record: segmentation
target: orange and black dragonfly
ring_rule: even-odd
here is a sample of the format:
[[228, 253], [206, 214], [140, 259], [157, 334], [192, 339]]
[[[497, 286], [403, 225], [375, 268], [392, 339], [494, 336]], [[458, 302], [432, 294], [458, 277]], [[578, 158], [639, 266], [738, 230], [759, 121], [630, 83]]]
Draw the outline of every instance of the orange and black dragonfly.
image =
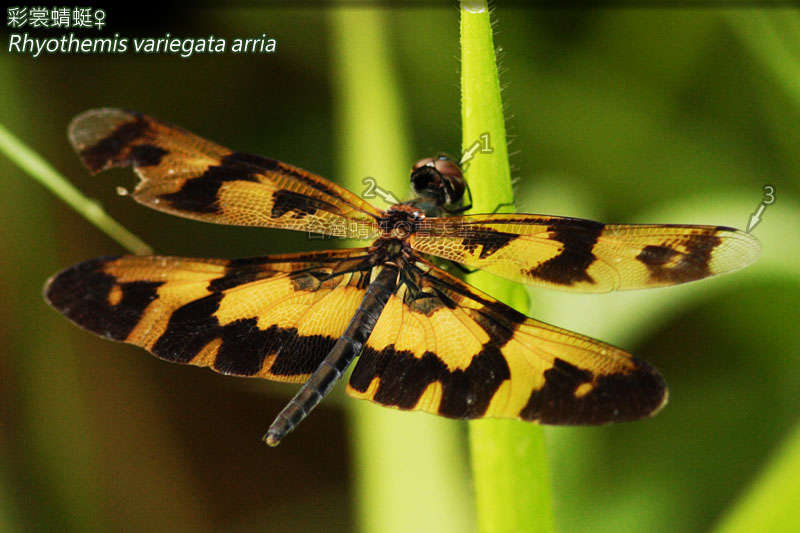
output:
[[297, 426], [331, 389], [357, 356], [346, 392], [388, 407], [424, 411], [454, 418], [502, 417], [551, 424], [599, 424], [634, 420], [653, 415], [666, 403], [667, 389], [661, 375], [650, 365], [611, 345], [528, 318], [444, 271], [425, 257], [430, 255], [524, 283], [573, 291], [602, 292], [679, 284], [744, 267], [754, 261], [761, 247], [753, 236], [729, 227], [686, 225], [610, 225], [582, 219], [528, 214], [450, 215], [459, 212], [466, 185], [457, 164], [445, 158], [422, 159], [412, 170], [411, 183], [418, 198], [380, 210], [330, 181], [280, 161], [233, 151], [145, 115], [116, 109], [97, 109], [80, 114], [71, 124], [68, 137], [91, 172], [132, 164], [140, 179], [132, 197], [151, 208], [184, 217], [223, 224], [291, 229], [372, 241], [367, 247], [228, 260], [161, 256], [104, 257], [84, 262], [56, 274], [44, 290], [49, 303], [79, 326], [110, 339], [135, 344], [168, 361], [208, 367], [220, 373], [304, 384], [267, 430], [265, 441], [273, 446]]

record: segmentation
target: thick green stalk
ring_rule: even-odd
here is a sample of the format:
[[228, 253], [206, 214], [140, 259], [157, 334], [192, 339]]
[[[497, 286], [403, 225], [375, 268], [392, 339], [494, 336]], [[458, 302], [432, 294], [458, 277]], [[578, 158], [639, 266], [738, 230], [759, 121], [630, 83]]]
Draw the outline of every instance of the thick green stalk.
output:
[[[479, 532], [510, 532], [514, 531], [541, 532], [552, 530], [552, 515], [544, 436], [541, 427], [512, 420], [484, 420], [470, 423], [470, 439]], [[509, 167], [503, 111], [489, 13], [485, 2], [461, 2], [462, 122], [462, 144], [465, 152], [488, 135], [492, 153], [476, 153], [469, 163], [466, 174], [472, 195], [473, 211], [479, 213], [513, 210], [513, 193]], [[477, 273], [470, 276], [470, 282], [522, 311], [527, 311], [527, 296], [522, 287]]]
[[[463, 447], [457, 423], [422, 413], [403, 413], [360, 402], [351, 401], [352, 440], [357, 513], [362, 531], [383, 533], [427, 530], [461, 532], [470, 530], [471, 505]], [[409, 189], [408, 178], [411, 161], [400, 96], [390, 63], [389, 47], [385, 32], [388, 22], [385, 11], [346, 7], [332, 12], [332, 43], [335, 51], [334, 84], [337, 103], [337, 151], [342, 157], [339, 167], [346, 186], [356, 192], [364, 190], [363, 176], [375, 177], [378, 186], [403, 199]], [[385, 207], [379, 198], [372, 198], [377, 207]]]

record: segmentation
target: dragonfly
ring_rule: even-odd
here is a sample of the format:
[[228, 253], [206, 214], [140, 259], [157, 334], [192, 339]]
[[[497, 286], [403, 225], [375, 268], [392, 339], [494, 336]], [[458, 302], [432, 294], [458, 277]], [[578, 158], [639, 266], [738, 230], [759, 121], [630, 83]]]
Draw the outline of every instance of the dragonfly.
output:
[[456, 277], [443, 267], [451, 262], [530, 285], [591, 293], [675, 285], [746, 267], [759, 256], [760, 243], [750, 234], [725, 226], [660, 224], [605, 224], [584, 219], [533, 214], [464, 214], [465, 179], [457, 163], [445, 157], [425, 158], [414, 165], [410, 178], [415, 197], [382, 210], [330, 181], [295, 166], [269, 158], [234, 151], [149, 116], [120, 109], [105, 108], [86, 111], [71, 121], [68, 138], [92, 174], [113, 167], [132, 166], [139, 179], [132, 198], [148, 207], [182, 217], [221, 224], [287, 229], [369, 241], [368, 246], [237, 259], [187, 258], [161, 255], [102, 257], [79, 263], [51, 277], [45, 287], [46, 301], [75, 324], [103, 337], [140, 346], [163, 360], [209, 368], [223, 374], [302, 384], [262, 438], [274, 447], [315, 408], [357, 359], [346, 388], [348, 395], [392, 408], [420, 411], [457, 419], [508, 418], [553, 425], [594, 425], [637, 420], [656, 414], [669, 397], [664, 379], [653, 366], [612, 345], [528, 317]]

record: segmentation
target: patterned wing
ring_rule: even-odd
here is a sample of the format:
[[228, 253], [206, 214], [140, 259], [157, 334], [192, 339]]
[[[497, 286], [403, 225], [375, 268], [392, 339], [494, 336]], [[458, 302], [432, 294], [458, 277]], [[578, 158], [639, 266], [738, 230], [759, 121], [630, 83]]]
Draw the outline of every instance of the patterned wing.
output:
[[111, 167], [132, 165], [141, 180], [132, 194], [137, 201], [152, 208], [176, 215], [215, 223], [300, 230], [352, 238], [370, 238], [377, 234], [377, 220], [381, 212], [352, 193], [320, 177], [301, 169], [273, 159], [231, 151], [179, 128], [140, 114], [117, 109], [105, 108], [90, 110], [76, 117], [69, 127], [69, 138], [85, 164], [94, 173]]
[[342, 333], [359, 304], [370, 280], [371, 268], [366, 262], [365, 248], [234, 260], [133, 256], [94, 259], [69, 268], [50, 279], [45, 289], [45, 297], [50, 304], [79, 326], [107, 338], [141, 346], [160, 358], [173, 362], [204, 366], [225, 374], [259, 377], [286, 382], [303, 382], [315, 370]]
[[416, 250], [454, 261], [520, 282], [567, 290], [594, 292], [667, 286], [696, 280], [745, 267], [756, 259], [760, 251], [759, 241], [747, 233], [729, 227], [685, 225], [609, 225], [582, 219], [535, 215], [503, 214], [426, 219], [420, 223], [417, 230], [410, 238], [410, 244]]
[[420, 261], [396, 295], [390, 299], [366, 345], [351, 376], [348, 388], [349, 395], [391, 407], [419, 410], [454, 418], [515, 418], [547, 424], [599, 424], [634, 420], [653, 415], [667, 402], [666, 384], [656, 370], [622, 350], [596, 340], [530, 319], [428, 263]]

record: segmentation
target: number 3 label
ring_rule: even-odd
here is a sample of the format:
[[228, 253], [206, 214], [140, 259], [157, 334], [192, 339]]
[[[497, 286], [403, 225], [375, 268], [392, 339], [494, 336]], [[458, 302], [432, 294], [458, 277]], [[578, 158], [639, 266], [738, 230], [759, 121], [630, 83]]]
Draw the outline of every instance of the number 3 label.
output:
[[775, 187], [771, 185], [765, 185], [763, 188], [764, 193], [764, 197], [762, 201], [763, 205], [770, 205], [775, 202]]

